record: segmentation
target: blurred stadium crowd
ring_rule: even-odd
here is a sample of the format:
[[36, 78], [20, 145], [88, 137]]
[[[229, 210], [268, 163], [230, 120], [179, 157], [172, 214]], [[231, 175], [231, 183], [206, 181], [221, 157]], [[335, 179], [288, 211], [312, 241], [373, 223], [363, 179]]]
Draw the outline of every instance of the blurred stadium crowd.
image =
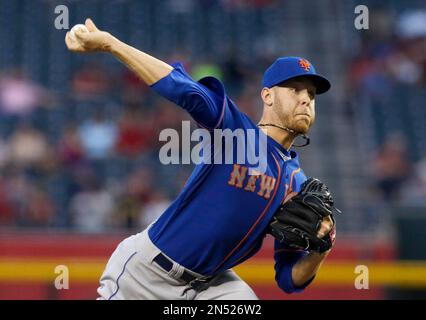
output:
[[[189, 120], [186, 114], [170, 103], [156, 96], [130, 72], [124, 69], [115, 74], [103, 66], [90, 63], [75, 72], [70, 81], [70, 96], [64, 104], [64, 99], [40, 84], [32, 82], [21, 70], [13, 70], [2, 74], [0, 82], [0, 101], [2, 116], [2, 138], [0, 148], [0, 165], [2, 170], [0, 211], [2, 225], [31, 226], [72, 226], [89, 232], [104, 231], [109, 227], [143, 227], [166, 208], [170, 200], [180, 189], [191, 171], [191, 166], [163, 166], [158, 159], [159, 149], [165, 142], [159, 142], [159, 132], [165, 128], [174, 128], [180, 132], [183, 120]], [[241, 105], [254, 109], [248, 85], [241, 96]], [[190, 70], [213, 69], [220, 73], [220, 66], [203, 64], [193, 66], [187, 65]], [[53, 121], [57, 127], [53, 131], [50, 125]], [[224, 77], [241, 76], [228, 73]], [[118, 98], [111, 98], [112, 90]]]
[[360, 149], [362, 159], [371, 163], [363, 168], [366, 177], [368, 195], [366, 199], [370, 204], [369, 211], [375, 211], [376, 215], [387, 216], [397, 215], [408, 218], [411, 210], [401, 209], [402, 207], [415, 208], [424, 215], [426, 204], [426, 113], [425, 107], [426, 98], [426, 6], [398, 8], [397, 2], [391, 4], [394, 10], [384, 7], [371, 14], [370, 18], [374, 27], [369, 33], [364, 33], [360, 41], [359, 49], [348, 65], [347, 82], [347, 103], [349, 116], [357, 129]]
[[[121, 228], [140, 229], [161, 214], [183, 185], [191, 170], [191, 165], [160, 165], [158, 152], [163, 143], [158, 140], [159, 132], [165, 128], [175, 128], [180, 131], [181, 121], [189, 118], [183, 111], [153, 93], [133, 75], [110, 57], [73, 55], [66, 51], [63, 41], [65, 32], [52, 28], [54, 1], [0, 1], [0, 184], [0, 227], [55, 227], [91, 232], [102, 232]], [[426, 184], [426, 8], [422, 1], [412, 1], [412, 10], [397, 10], [407, 6], [407, 1], [365, 1], [369, 5], [371, 30], [357, 35], [356, 50], [340, 54], [345, 67], [339, 70], [344, 83], [343, 112], [338, 115], [352, 123], [357, 132], [357, 143], [353, 145], [362, 161], [368, 161], [370, 165], [359, 166], [368, 195], [361, 201], [376, 209], [378, 203], [385, 205], [406, 201], [425, 206]], [[214, 75], [224, 82], [229, 95], [243, 111], [256, 120], [260, 117], [261, 105], [259, 94], [262, 73], [267, 65], [282, 53], [280, 45], [260, 35], [289, 16], [286, 8], [297, 10], [298, 5], [287, 1], [262, 0], [242, 1], [222, 0], [186, 1], [130, 1], [104, 1], [62, 1], [70, 7], [70, 24], [80, 23], [87, 16], [92, 16], [99, 27], [112, 32], [120, 38], [169, 62], [181, 61], [196, 80], [206, 75]], [[349, 1], [343, 6], [336, 1], [325, 1], [336, 10], [349, 8], [349, 16], [353, 16], [354, 1]], [[221, 48], [222, 35], [235, 32], [224, 37], [229, 43]], [[24, 21], [31, 22], [32, 28], [18, 25]], [[321, 71], [321, 58], [313, 61]], [[298, 54], [309, 56], [310, 50]], [[4, 26], [9, 26], [7, 35]]]

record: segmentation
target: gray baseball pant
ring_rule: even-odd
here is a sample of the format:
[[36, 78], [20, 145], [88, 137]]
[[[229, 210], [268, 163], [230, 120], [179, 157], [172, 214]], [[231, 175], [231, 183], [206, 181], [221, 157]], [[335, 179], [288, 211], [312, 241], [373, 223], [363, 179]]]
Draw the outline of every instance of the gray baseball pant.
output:
[[97, 291], [100, 296], [98, 300], [224, 300], [258, 300], [252, 289], [231, 269], [227, 270], [211, 279], [205, 288], [197, 291], [179, 278], [184, 270], [197, 277], [203, 276], [185, 268], [169, 258], [174, 263], [172, 268], [168, 273], [153, 260], [161, 251], [152, 242], [149, 237], [148, 228], [141, 232], [127, 238], [121, 242], [111, 256], [101, 277], [100, 286]]

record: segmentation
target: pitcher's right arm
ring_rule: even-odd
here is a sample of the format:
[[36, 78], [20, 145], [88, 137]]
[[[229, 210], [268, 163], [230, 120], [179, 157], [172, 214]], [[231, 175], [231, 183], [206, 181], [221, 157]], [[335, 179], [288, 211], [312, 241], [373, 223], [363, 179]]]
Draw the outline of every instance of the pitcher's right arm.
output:
[[[217, 127], [223, 114], [224, 103], [223, 98], [202, 84], [193, 80], [184, 70], [180, 64], [172, 66], [121, 41], [106, 31], [102, 31], [97, 28], [91, 19], [86, 19], [85, 24], [89, 32], [85, 32], [81, 30], [75, 31], [76, 42], [71, 38], [69, 32], [66, 34], [65, 41], [67, 46], [70, 51], [83, 53], [94, 52], [102, 52], [111, 53], [137, 75], [141, 79], [158, 93], [188, 111], [195, 120], [200, 124], [209, 128], [213, 128]], [[217, 79], [210, 80], [219, 82]]]

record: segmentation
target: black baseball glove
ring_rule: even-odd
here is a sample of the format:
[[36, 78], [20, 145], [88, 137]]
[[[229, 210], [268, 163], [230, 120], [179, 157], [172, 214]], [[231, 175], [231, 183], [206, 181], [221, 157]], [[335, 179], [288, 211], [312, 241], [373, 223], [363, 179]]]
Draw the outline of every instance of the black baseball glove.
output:
[[[284, 204], [277, 210], [269, 226], [269, 233], [281, 242], [292, 248], [310, 251], [324, 252], [328, 250], [333, 246], [335, 235], [335, 221], [332, 214], [334, 201], [328, 188], [319, 180], [314, 178], [310, 178], [302, 184], [300, 193]], [[333, 222], [333, 228], [328, 234], [321, 238], [317, 238], [317, 233], [320, 227], [322, 220], [329, 215]]]

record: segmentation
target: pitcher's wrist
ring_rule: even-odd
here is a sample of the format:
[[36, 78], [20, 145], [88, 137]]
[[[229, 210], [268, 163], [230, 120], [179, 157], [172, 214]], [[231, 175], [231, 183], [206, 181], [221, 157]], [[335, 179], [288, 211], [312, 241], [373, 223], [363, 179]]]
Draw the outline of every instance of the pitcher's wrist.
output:
[[119, 40], [109, 33], [107, 33], [105, 37], [106, 37], [104, 45], [102, 47], [102, 51], [114, 54], [115, 53], [117, 52], [117, 48], [119, 44]]

